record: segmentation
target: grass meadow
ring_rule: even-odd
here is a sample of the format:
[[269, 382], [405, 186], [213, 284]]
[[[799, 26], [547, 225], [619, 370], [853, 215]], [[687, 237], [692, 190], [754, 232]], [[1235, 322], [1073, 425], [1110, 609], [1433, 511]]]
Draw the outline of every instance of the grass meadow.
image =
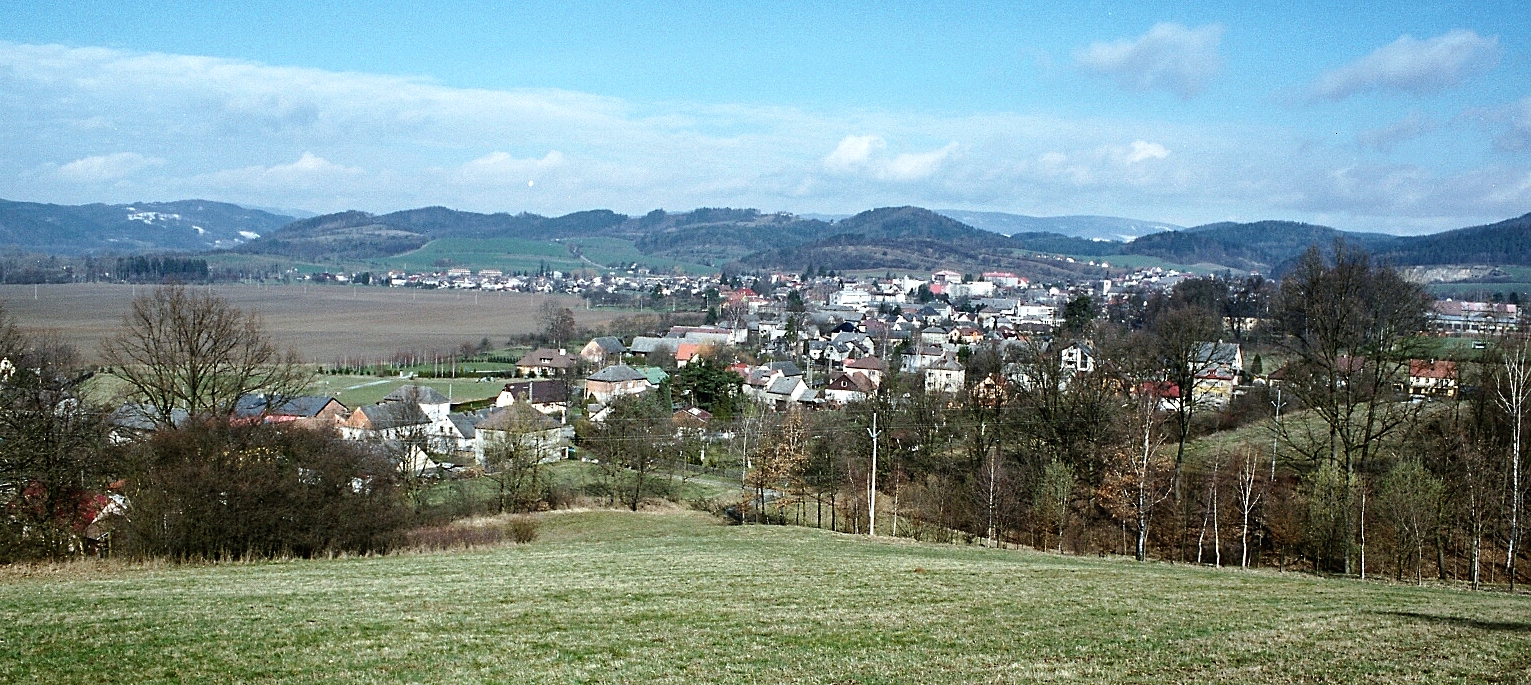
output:
[[537, 541], [478, 550], [379, 557], [191, 566], [87, 564], [0, 570], [0, 681], [29, 683], [136, 682], [556, 683], [693, 682], [774, 683], [1242, 682], [1247, 683], [1346, 682], [1397, 683], [1524, 682], [1531, 677], [1531, 597], [1282, 574], [1210, 569], [864, 538], [797, 527], [726, 526], [698, 511], [569, 511], [541, 514]]

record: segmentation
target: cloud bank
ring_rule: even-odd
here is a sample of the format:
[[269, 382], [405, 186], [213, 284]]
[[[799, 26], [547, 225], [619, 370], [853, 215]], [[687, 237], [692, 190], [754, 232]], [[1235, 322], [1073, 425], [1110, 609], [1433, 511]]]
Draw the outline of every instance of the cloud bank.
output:
[[1143, 35], [1131, 40], [1093, 43], [1075, 54], [1075, 61], [1085, 70], [1113, 78], [1121, 88], [1135, 91], [1166, 90], [1188, 99], [1200, 94], [1221, 69], [1222, 60], [1218, 52], [1224, 27], [1216, 23], [1192, 29], [1176, 23], [1158, 23]]
[[1456, 87], [1473, 77], [1489, 71], [1498, 64], [1501, 54], [1497, 36], [1483, 37], [1472, 31], [1458, 29], [1434, 38], [1419, 40], [1406, 35], [1347, 65], [1320, 75], [1309, 87], [1309, 99], [1314, 100], [1341, 100], [1360, 93], [1393, 91], [1419, 95], [1429, 95]]
[[[202, 197], [257, 206], [380, 211], [439, 204], [470, 210], [556, 214], [599, 207], [627, 213], [724, 205], [832, 214], [906, 203], [1040, 214], [1103, 214], [1193, 224], [1229, 219], [1291, 218], [1373, 230], [1444, 228], [1524, 213], [1531, 202], [1527, 169], [1508, 163], [1451, 171], [1355, 158], [1355, 139], [1321, 143], [1282, 128], [1099, 118], [1079, 119], [1008, 112], [963, 115], [852, 111], [808, 111], [782, 107], [687, 103], [646, 103], [560, 90], [493, 90], [454, 88], [415, 78], [294, 68], [207, 57], [0, 43], [0, 196], [54, 202], [124, 202]], [[1205, 85], [1222, 29], [1160, 25], [1140, 39], [1100, 50], [1100, 64], [1137, 65], [1135, 83], [1189, 93]], [[1500, 147], [1513, 151], [1531, 146], [1531, 99], [1496, 113]], [[1403, 125], [1365, 137], [1378, 147], [1416, 133]]]

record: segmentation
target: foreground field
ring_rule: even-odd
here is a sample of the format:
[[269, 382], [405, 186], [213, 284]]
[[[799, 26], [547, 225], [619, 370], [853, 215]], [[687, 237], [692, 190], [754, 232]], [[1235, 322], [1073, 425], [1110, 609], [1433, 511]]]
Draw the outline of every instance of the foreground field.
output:
[[[230, 284], [211, 287], [238, 308], [259, 311], [271, 336], [279, 345], [295, 347], [305, 359], [327, 363], [347, 357], [351, 360], [384, 358], [400, 350], [454, 350], [463, 342], [476, 343], [485, 336], [499, 346], [510, 335], [537, 332], [542, 326], [538, 308], [551, 296], [501, 292], [476, 294], [470, 291], [370, 287]], [[25, 328], [57, 330], [88, 357], [94, 357], [100, 340], [117, 332], [132, 296], [150, 287], [113, 284], [39, 285], [35, 298], [33, 286], [0, 286], [0, 305]], [[555, 301], [572, 308], [581, 327], [597, 324], [621, 314], [610, 310], [585, 310], [577, 297], [555, 297]]]
[[484, 551], [391, 557], [212, 566], [0, 573], [0, 681], [45, 683], [230, 681], [295, 682], [1024, 682], [1051, 680], [1123, 682], [1504, 682], [1531, 679], [1531, 598], [1253, 573], [861, 539], [802, 528], [725, 527], [697, 513], [560, 512], [542, 516], [542, 534], [535, 543]]

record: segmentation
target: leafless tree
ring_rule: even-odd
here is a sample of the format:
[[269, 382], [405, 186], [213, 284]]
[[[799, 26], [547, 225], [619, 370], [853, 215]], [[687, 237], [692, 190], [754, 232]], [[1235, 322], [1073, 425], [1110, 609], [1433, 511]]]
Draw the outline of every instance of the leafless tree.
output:
[[1241, 549], [1240, 568], [1247, 568], [1249, 560], [1249, 537], [1252, 513], [1259, 504], [1265, 493], [1259, 486], [1267, 482], [1263, 476], [1264, 470], [1261, 463], [1259, 452], [1251, 448], [1245, 448], [1242, 452], [1242, 458], [1237, 476], [1235, 497], [1237, 501], [1241, 518], [1241, 529], [1240, 533]]
[[127, 383], [132, 399], [147, 405], [157, 423], [169, 424], [174, 410], [181, 409], [194, 416], [231, 414], [242, 395], [261, 394], [272, 399], [297, 396], [308, 386], [313, 371], [301, 364], [294, 351], [283, 352], [270, 342], [256, 313], [242, 311], [208, 290], [168, 285], [134, 299], [123, 322], [123, 331], [103, 342], [100, 356], [113, 373]]
[[1511, 592], [1516, 579], [1516, 560], [1520, 535], [1519, 524], [1520, 505], [1523, 498], [1521, 482], [1521, 456], [1523, 437], [1523, 424], [1527, 401], [1531, 394], [1531, 346], [1524, 337], [1508, 337], [1500, 346], [1502, 380], [1497, 387], [1497, 399], [1501, 407], [1509, 416], [1511, 427], [1511, 451], [1509, 467], [1510, 492], [1509, 532], [1508, 536], [1506, 566]]
[[576, 321], [572, 310], [566, 307], [562, 307], [552, 301], [545, 301], [541, 307], [541, 318], [544, 325], [544, 333], [549, 343], [556, 347], [563, 347], [573, 340], [577, 333]]
[[51, 334], [29, 335], [19, 331], [0, 308], [0, 563], [24, 559], [56, 559], [82, 554], [90, 543], [86, 528], [105, 503], [104, 492], [111, 469], [103, 416], [83, 401], [78, 387], [90, 374], [82, 372], [73, 348]]
[[1033, 509], [1057, 536], [1056, 551], [1062, 555], [1065, 530], [1067, 526], [1076, 479], [1072, 468], [1059, 460], [1053, 459], [1044, 468], [1036, 485], [1033, 500]]
[[1135, 558], [1139, 561], [1146, 560], [1150, 524], [1155, 508], [1172, 494], [1172, 465], [1161, 452], [1164, 438], [1154, 405], [1158, 400], [1150, 393], [1140, 393], [1126, 419], [1125, 440], [1113, 450], [1100, 491], [1102, 503], [1115, 517], [1131, 526], [1136, 535]]
[[538, 496], [537, 489], [541, 481], [540, 466], [545, 451], [537, 438], [528, 435], [529, 431], [520, 432], [510, 431], [505, 439], [492, 441], [484, 447], [484, 472], [486, 477], [496, 484], [496, 503], [497, 513], [502, 513], [508, 509], [513, 511], [526, 508]]
[[1373, 456], [1381, 442], [1411, 423], [1418, 411], [1411, 404], [1395, 402], [1393, 387], [1400, 379], [1417, 344], [1415, 336], [1423, 327], [1429, 298], [1419, 286], [1405, 280], [1395, 269], [1373, 264], [1368, 255], [1337, 242], [1332, 259], [1328, 261], [1313, 247], [1302, 257], [1293, 273], [1283, 280], [1275, 311], [1295, 361], [1286, 386], [1325, 423], [1328, 433], [1325, 446], [1328, 460], [1340, 462], [1343, 473], [1351, 474]]

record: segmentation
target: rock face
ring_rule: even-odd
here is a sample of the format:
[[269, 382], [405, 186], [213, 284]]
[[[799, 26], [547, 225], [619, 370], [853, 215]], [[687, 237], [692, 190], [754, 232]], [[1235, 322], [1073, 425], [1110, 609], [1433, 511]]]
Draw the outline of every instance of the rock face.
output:
[[1419, 284], [1479, 281], [1499, 275], [1505, 275], [1499, 268], [1488, 266], [1454, 265], [1445, 266], [1422, 266], [1403, 268], [1401, 272], [1405, 279]]

